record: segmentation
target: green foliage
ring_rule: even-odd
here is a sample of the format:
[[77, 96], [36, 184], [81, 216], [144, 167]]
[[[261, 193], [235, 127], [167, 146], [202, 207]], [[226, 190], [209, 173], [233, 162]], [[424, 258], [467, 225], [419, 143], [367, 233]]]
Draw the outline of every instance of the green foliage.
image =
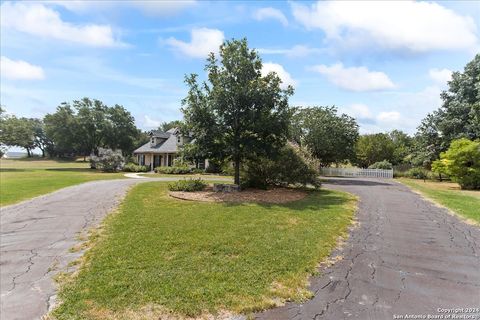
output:
[[451, 142], [456, 139], [462, 138], [466, 138], [471, 140], [480, 139], [480, 54], [477, 54], [473, 60], [466, 65], [463, 72], [454, 72], [447, 91], [442, 92], [441, 97], [443, 104], [438, 110], [428, 115], [422, 122], [418, 129], [416, 136], [417, 143], [416, 150], [417, 164], [427, 160], [431, 162], [438, 158], [439, 154], [443, 151], [447, 150]]
[[311, 156], [306, 150], [294, 145], [286, 145], [279, 153], [275, 159], [271, 159], [263, 157], [254, 160], [250, 160], [246, 162], [242, 175], [244, 182], [242, 186], [247, 187], [266, 188], [271, 185], [280, 186], [287, 186], [291, 185], [300, 186], [312, 185], [317, 188], [321, 185], [318, 171], [319, 165], [318, 161]]
[[71, 104], [63, 102], [57, 109], [55, 113], [46, 115], [44, 119], [46, 136], [51, 140], [52, 144], [51, 150], [52, 154], [61, 156], [68, 155], [89, 155], [97, 152], [99, 147], [121, 150], [125, 154], [129, 154], [137, 147], [139, 142], [143, 142], [145, 138], [135, 125], [133, 116], [123, 106], [117, 105], [109, 107], [99, 100], [92, 100], [88, 98], [84, 98], [81, 100], [76, 100]]
[[402, 131], [398, 130], [394, 130], [389, 133], [389, 136], [392, 141], [394, 148], [393, 156], [391, 160], [391, 164], [397, 165], [402, 163], [409, 162], [409, 158], [412, 154], [413, 144], [414, 139], [407, 134]]
[[21, 147], [26, 149], [29, 157], [31, 156], [31, 152], [37, 145], [36, 137], [36, 133], [37, 119], [25, 118], [18, 118], [14, 116], [2, 116], [0, 119], [0, 144], [8, 146], [16, 146]]
[[173, 182], [168, 184], [168, 189], [171, 191], [183, 191], [190, 192], [199, 191], [204, 190], [207, 185], [206, 181], [205, 183], [201, 178], [195, 178], [197, 179], [189, 178], [191, 179], [186, 179]]
[[116, 172], [120, 170], [123, 166], [125, 160], [120, 151], [114, 151], [110, 149], [99, 148], [99, 156], [93, 156], [89, 159], [92, 164], [92, 167], [100, 169], [105, 172]]
[[393, 164], [386, 160], [382, 160], [384, 161], [377, 162], [373, 164], [368, 167], [370, 169], [378, 169], [389, 170], [393, 168]]
[[391, 162], [394, 157], [395, 149], [395, 145], [389, 135], [384, 133], [378, 133], [376, 134], [372, 134], [362, 135], [357, 142], [356, 147], [356, 158], [354, 162], [361, 167], [368, 167], [373, 164], [385, 160]]
[[209, 159], [217, 159], [221, 161], [232, 161], [235, 165], [235, 183], [239, 184], [240, 164], [246, 159], [261, 156], [268, 156], [285, 145], [287, 139], [291, 112], [288, 103], [288, 99], [293, 93], [293, 87], [288, 87], [285, 91], [280, 88], [281, 80], [273, 71], [264, 77], [261, 75], [262, 61], [257, 51], [248, 49], [247, 39], [226, 41], [220, 47], [219, 60], [212, 52], [209, 57], [205, 69], [208, 74], [208, 82], [199, 83], [196, 74], [192, 74], [186, 77], [185, 81], [189, 89], [187, 96], [182, 102], [186, 128], [194, 136], [197, 154]]
[[165, 174], [187, 174], [192, 173], [192, 168], [191, 168], [187, 166], [174, 166], [170, 167], [164, 166], [160, 166], [162, 167], [156, 167], [155, 170], [156, 173]]
[[417, 179], [424, 179], [422, 180], [428, 179], [429, 175], [427, 170], [423, 168], [419, 167], [415, 167], [410, 169], [405, 173], [405, 176], [410, 178]]
[[125, 165], [124, 164], [123, 171], [128, 172], [146, 172], [148, 171], [148, 167], [143, 165], [139, 165], [134, 163], [129, 163]]
[[480, 141], [473, 141], [463, 138], [461, 139], [455, 140], [450, 144], [450, 148], [440, 156], [440, 160], [435, 162], [432, 166], [436, 172], [448, 174], [452, 179], [460, 185], [462, 189], [480, 189]]
[[184, 125], [183, 121], [179, 120], [172, 120], [174, 121], [164, 122], [160, 125], [159, 130], [165, 132], [169, 130], [170, 129], [178, 127], [182, 128]]
[[358, 129], [358, 125], [355, 119], [345, 114], [337, 115], [337, 108], [333, 106], [331, 107], [319, 107], [297, 108], [292, 119], [291, 129], [294, 140], [301, 145], [305, 145], [320, 162], [322, 166], [327, 166], [333, 163], [339, 163], [353, 158], [355, 153], [355, 144], [359, 136]]

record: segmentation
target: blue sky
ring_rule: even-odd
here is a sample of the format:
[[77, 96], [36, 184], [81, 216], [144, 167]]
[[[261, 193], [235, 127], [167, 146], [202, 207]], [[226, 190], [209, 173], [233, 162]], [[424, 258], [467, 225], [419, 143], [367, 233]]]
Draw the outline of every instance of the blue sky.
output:
[[224, 39], [247, 37], [251, 47], [260, 50], [266, 72], [276, 71], [285, 84], [293, 84], [296, 93], [291, 99], [291, 105], [336, 105], [340, 110], [357, 118], [362, 134], [400, 129], [412, 134], [423, 117], [440, 106], [439, 93], [444, 89], [452, 71], [461, 70], [479, 51], [480, 3], [475, 1], [412, 2], [408, 1], [382, 2], [302, 2], [260, 1], [256, 2], [156, 1], [73, 1], [1, 2], [1, 103], [9, 112], [19, 116], [40, 117], [51, 112], [62, 102], [88, 97], [100, 99], [108, 104], [122, 104], [134, 115], [138, 126], [143, 129], [153, 129], [162, 122], [181, 118], [180, 104], [187, 91], [183, 79], [185, 74], [198, 73], [202, 79], [206, 76], [203, 69], [207, 52], [215, 50]]

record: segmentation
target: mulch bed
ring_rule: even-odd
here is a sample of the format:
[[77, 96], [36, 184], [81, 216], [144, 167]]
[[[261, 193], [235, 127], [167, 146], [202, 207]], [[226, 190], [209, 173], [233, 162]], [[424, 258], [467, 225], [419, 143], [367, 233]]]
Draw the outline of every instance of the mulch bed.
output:
[[206, 190], [194, 192], [172, 191], [168, 192], [170, 196], [178, 199], [195, 201], [214, 202], [250, 202], [273, 203], [286, 203], [300, 200], [306, 197], [307, 192], [303, 190], [284, 188], [275, 188], [267, 190], [252, 189], [248, 189], [238, 192], [233, 192], [229, 193], [223, 192], [214, 192], [210, 186]]

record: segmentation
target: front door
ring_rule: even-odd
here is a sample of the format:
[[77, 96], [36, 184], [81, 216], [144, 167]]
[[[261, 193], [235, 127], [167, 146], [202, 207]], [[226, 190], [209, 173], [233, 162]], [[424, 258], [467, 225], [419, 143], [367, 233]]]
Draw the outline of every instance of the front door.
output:
[[161, 155], [154, 155], [154, 159], [153, 168], [155, 168], [161, 165], [161, 157], [162, 159]]

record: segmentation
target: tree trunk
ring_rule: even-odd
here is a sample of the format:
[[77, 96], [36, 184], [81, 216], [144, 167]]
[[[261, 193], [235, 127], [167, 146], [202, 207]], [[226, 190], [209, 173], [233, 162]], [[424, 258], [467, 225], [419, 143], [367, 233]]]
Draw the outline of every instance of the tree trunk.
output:
[[30, 148], [26, 148], [27, 152], [27, 157], [31, 157], [31, 155]]
[[43, 149], [41, 149], [42, 153], [42, 158], [45, 158], [45, 150]]
[[238, 185], [240, 185], [240, 161], [239, 157], [236, 157], [234, 161], [235, 170], [234, 179], [234, 183]]

